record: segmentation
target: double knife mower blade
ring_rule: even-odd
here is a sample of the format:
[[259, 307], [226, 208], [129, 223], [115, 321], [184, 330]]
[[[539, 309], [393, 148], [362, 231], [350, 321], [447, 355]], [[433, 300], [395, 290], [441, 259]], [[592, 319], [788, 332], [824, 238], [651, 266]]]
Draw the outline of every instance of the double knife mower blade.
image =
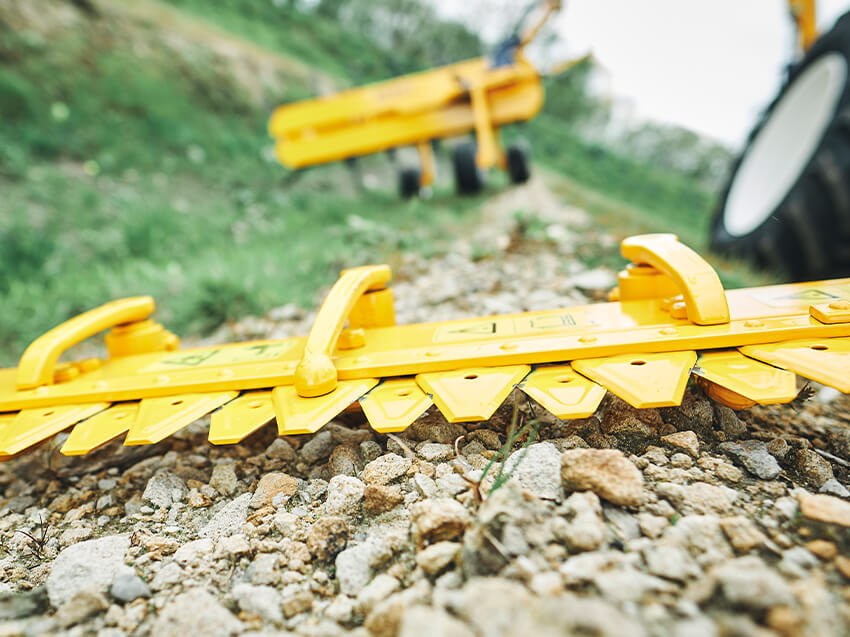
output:
[[[607, 389], [638, 408], [679, 405], [691, 373], [711, 398], [734, 408], [792, 401], [797, 395], [795, 373], [850, 394], [850, 278], [726, 291], [712, 267], [673, 235], [642, 235], [623, 240], [620, 250], [631, 263], [620, 275], [611, 302], [555, 310], [410, 325], [395, 325], [389, 266], [365, 266], [344, 271], [322, 305], [308, 336], [180, 350], [178, 339], [153, 320], [154, 302], [147, 296], [114, 301], [69, 320], [35, 340], [24, 353], [17, 368], [0, 370], [0, 457], [12, 457], [70, 428], [62, 453], [82, 455], [122, 435], [125, 445], [154, 444], [211, 412], [209, 439], [213, 444], [234, 444], [275, 419], [280, 435], [313, 433], [356, 402], [376, 432], [397, 432], [405, 429], [434, 404], [450, 422], [486, 421], [516, 386], [559, 419], [583, 418], [594, 414]], [[109, 358], [58, 362], [67, 348], [104, 330]]]

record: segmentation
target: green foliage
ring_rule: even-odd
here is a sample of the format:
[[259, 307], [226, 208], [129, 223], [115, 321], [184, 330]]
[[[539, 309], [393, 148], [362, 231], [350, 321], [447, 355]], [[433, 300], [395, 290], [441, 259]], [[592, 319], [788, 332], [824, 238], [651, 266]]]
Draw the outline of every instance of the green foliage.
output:
[[[499, 462], [499, 467], [496, 477], [487, 494], [491, 495], [508, 481], [524, 459], [528, 447], [536, 441], [540, 424], [538, 420], [532, 419], [523, 423], [518, 407], [518, 403], [514, 401], [512, 416], [506, 441], [486, 465], [477, 483], [481, 484], [491, 469]], [[525, 436], [520, 452], [520, 455], [510, 470], [505, 473], [505, 464], [515, 444]]]
[[299, 60], [334, 77], [342, 84], [352, 85], [389, 78], [401, 74], [480, 55], [482, 49], [480, 40], [463, 25], [438, 19], [432, 7], [417, 0], [321, 0], [312, 9], [294, 1], [222, 0], [166, 0], [170, 4], [177, 6], [261, 45]]

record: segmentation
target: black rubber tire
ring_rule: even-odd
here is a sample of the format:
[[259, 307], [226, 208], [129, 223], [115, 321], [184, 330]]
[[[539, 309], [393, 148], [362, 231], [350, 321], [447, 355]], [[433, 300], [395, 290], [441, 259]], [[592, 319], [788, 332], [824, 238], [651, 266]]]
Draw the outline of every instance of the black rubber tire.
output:
[[463, 142], [454, 147], [452, 153], [452, 161], [455, 183], [458, 194], [466, 195], [477, 194], [483, 189], [483, 176], [475, 161], [476, 151], [476, 145], [471, 142]]
[[402, 199], [409, 199], [419, 194], [420, 188], [421, 171], [417, 168], [402, 168], [399, 173], [399, 192]]
[[744, 149], [734, 164], [711, 224], [711, 245], [715, 250], [752, 261], [758, 266], [780, 272], [796, 280], [811, 280], [835, 277], [850, 276], [850, 83], [846, 77], [833, 117], [800, 174], [773, 211], [760, 225], [747, 234], [736, 236], [727, 230], [725, 212], [731, 190], [742, 163], [782, 99], [805, 70], [825, 55], [836, 53], [842, 55], [850, 70], [850, 11], [840, 18], [832, 29], [819, 38], [802, 60], [790, 70], [785, 85], [752, 132]]
[[527, 182], [531, 176], [530, 169], [529, 153], [523, 145], [516, 144], [508, 147], [506, 151], [507, 172], [512, 183], [517, 184]]

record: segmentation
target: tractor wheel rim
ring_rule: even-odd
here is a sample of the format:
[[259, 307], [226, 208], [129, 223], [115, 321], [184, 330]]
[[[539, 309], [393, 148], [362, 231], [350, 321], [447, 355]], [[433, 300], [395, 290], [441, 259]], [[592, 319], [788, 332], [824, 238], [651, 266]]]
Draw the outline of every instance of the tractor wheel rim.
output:
[[745, 236], [760, 227], [783, 201], [809, 163], [832, 120], [847, 82], [848, 67], [844, 56], [838, 53], [829, 53], [814, 62], [797, 77], [776, 105], [744, 156], [732, 182], [723, 212], [724, 230], [734, 237]]

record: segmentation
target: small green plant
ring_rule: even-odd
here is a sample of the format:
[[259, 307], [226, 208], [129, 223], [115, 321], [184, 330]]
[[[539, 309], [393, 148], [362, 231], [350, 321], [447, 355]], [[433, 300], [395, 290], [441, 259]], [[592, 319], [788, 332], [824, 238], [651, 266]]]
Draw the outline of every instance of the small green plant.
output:
[[28, 538], [27, 547], [32, 555], [42, 562], [46, 557], [46, 547], [49, 536], [50, 525], [44, 521], [43, 516], [38, 526], [38, 530], [33, 534], [23, 530], [16, 531]]
[[[518, 402], [514, 401], [511, 421], [506, 441], [490, 460], [477, 480], [464, 475], [463, 477], [470, 485], [476, 498], [476, 501], [480, 503], [485, 499], [481, 487], [487, 475], [497, 463], [501, 463], [493, 483], [487, 493], [488, 498], [508, 481], [524, 459], [528, 446], [534, 443], [537, 437], [539, 428], [539, 421], [533, 417], [523, 423], [524, 416], [519, 410]], [[524, 437], [524, 441], [517, 462], [513, 464], [510, 470], [505, 471], [505, 465], [508, 457], [514, 445]], [[531, 409], [533, 414], [533, 409], [529, 403]]]

